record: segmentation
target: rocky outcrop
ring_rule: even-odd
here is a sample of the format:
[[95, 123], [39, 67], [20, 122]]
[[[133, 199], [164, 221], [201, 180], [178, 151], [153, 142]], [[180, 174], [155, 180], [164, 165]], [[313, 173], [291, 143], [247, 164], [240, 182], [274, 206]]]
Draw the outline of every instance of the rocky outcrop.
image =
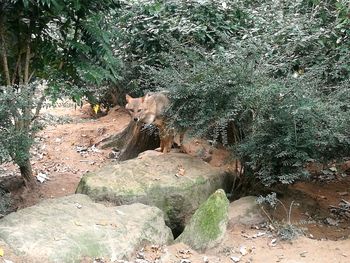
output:
[[6, 216], [0, 220], [0, 238], [17, 254], [24, 258], [26, 262], [80, 262], [83, 257], [93, 258], [98, 257], [110, 258], [108, 260], [128, 259], [135, 250], [145, 244], [165, 244], [173, 240], [170, 229], [165, 225], [162, 211], [155, 207], [151, 207], [141, 204], [135, 204], [126, 206], [110, 207], [95, 203], [87, 196], [78, 194], [61, 198], [48, 200], [36, 205]]
[[211, 195], [206, 202], [201, 205], [192, 217], [190, 221], [186, 226], [183, 232], [175, 241], [178, 242], [182, 242], [192, 247], [193, 249], [202, 251], [206, 249], [211, 248], [219, 244], [222, 240], [226, 232], [227, 225], [228, 221], [228, 210], [229, 202], [224, 191], [220, 189]]
[[141, 158], [129, 160], [116, 165], [109, 165], [95, 172], [84, 175], [77, 189], [77, 193], [83, 193], [88, 195], [93, 199], [99, 201], [109, 201], [118, 205], [138, 202], [149, 205], [156, 206], [165, 212], [167, 225], [169, 225], [175, 233], [183, 231], [183, 227], [193, 214], [196, 209], [214, 192], [220, 188], [230, 187], [230, 176], [222, 169], [213, 167], [201, 160], [181, 153], [168, 153], [170, 154], [152, 155], [143, 155]]

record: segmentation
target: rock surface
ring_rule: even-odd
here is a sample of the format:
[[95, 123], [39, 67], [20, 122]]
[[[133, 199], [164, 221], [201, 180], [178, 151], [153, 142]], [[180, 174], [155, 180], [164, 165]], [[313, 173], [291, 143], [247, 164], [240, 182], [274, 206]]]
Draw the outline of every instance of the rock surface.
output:
[[230, 176], [222, 169], [213, 167], [201, 160], [181, 153], [171, 153], [159, 155], [144, 155], [139, 158], [126, 161], [119, 164], [106, 166], [96, 172], [89, 173], [83, 176], [77, 189], [77, 193], [83, 193], [88, 195], [93, 199], [99, 201], [109, 201], [118, 205], [138, 202], [158, 207], [165, 212], [167, 224], [176, 232], [181, 232], [185, 224], [191, 217], [200, 204], [206, 201], [209, 196], [218, 189], [226, 187], [230, 187]]
[[192, 247], [193, 249], [202, 251], [206, 249], [211, 248], [219, 244], [223, 239], [226, 232], [227, 225], [228, 221], [228, 210], [229, 202], [224, 191], [220, 189], [213, 194], [209, 197], [207, 201], [200, 206], [193, 216], [190, 221], [186, 226], [184, 232], [174, 241], [178, 242], [182, 242]]
[[259, 206], [256, 201], [257, 197], [253, 196], [247, 196], [239, 199], [229, 204], [229, 227], [231, 227], [237, 224], [246, 225], [257, 225], [262, 223], [266, 220], [264, 216], [262, 215], [261, 210]]
[[39, 204], [8, 215], [0, 220], [0, 238], [16, 253], [24, 257], [27, 262], [81, 262], [82, 257], [108, 257], [109, 260], [126, 259], [139, 247], [145, 243], [164, 244], [172, 241], [172, 235], [170, 229], [165, 226], [162, 211], [155, 207], [146, 206], [142, 204], [114, 207], [108, 207], [92, 202], [88, 196], [78, 194], [56, 199], [46, 200]]

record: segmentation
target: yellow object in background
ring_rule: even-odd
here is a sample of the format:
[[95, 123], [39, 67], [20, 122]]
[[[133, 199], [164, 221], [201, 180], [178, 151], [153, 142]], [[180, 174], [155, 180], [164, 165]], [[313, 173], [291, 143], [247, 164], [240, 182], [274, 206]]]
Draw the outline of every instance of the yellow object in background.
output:
[[96, 115], [100, 109], [100, 106], [101, 105], [97, 104], [93, 106], [93, 110]]

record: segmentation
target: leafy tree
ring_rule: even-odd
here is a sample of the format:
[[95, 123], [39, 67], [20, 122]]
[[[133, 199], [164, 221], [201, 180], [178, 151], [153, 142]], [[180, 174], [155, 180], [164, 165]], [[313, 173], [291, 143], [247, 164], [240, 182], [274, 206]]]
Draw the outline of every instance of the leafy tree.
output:
[[234, 144], [231, 148], [241, 159], [246, 175], [253, 175], [267, 185], [279, 182], [286, 183], [291, 183], [306, 176], [305, 164], [315, 160], [326, 162], [338, 157], [348, 156], [350, 152], [350, 119], [347, 105], [350, 94], [349, 90], [341, 89], [331, 95], [325, 96], [320, 95], [318, 88], [319, 82], [302, 78], [289, 77], [281, 79], [276, 79], [269, 76], [268, 71], [258, 68], [253, 61], [231, 59], [226, 52], [225, 56], [218, 55], [204, 58], [200, 55], [187, 54], [187, 56], [175, 60], [169, 68], [154, 71], [154, 81], [161, 87], [166, 87], [170, 92], [170, 96], [174, 102], [169, 114], [173, 125], [179, 128], [187, 128], [197, 135], [207, 135], [211, 133], [216, 140], [220, 135], [226, 145], [228, 136], [232, 136]]
[[[56, 97], [63, 92], [78, 100], [84, 95], [91, 95], [98, 90], [90, 88], [97, 85], [101, 87], [115, 81], [119, 78], [119, 70], [121, 63], [114, 55], [110, 45], [111, 35], [109, 28], [111, 18], [116, 5], [113, 0], [90, 0], [86, 1], [66, 0], [62, 1], [48, 0], [31, 1], [27, 0], [14, 0], [0, 2], [0, 53], [1, 59], [0, 82], [3, 86], [0, 96], [1, 102], [0, 128], [1, 132], [0, 161], [6, 161], [10, 157], [20, 168], [22, 174], [29, 185], [33, 185], [32, 170], [29, 159], [29, 150], [36, 128], [34, 121], [40, 109], [44, 95], [49, 94]], [[38, 96], [36, 84], [39, 79], [45, 79], [49, 88]]]
[[238, 32], [238, 29], [243, 28], [245, 14], [238, 9], [234, 8], [225, 8], [220, 1], [183, 1], [140, 0], [127, 2], [118, 10], [117, 16], [115, 16], [115, 28], [116, 36], [114, 43], [116, 52], [123, 60], [127, 66], [123, 76], [122, 85], [128, 89], [140, 91], [140, 90], [153, 88], [147, 76], [148, 66], [163, 67], [168, 67], [168, 57], [163, 56], [169, 52], [173, 52], [176, 48], [184, 45], [189, 46], [200, 46], [207, 50], [215, 50], [220, 49], [229, 45], [232, 37]]
[[350, 49], [347, 41], [343, 41], [349, 38], [348, 24], [349, 5], [344, 1], [258, 1], [231, 1], [226, 8], [231, 9], [239, 9], [244, 16], [244, 27], [239, 27], [236, 33], [230, 36], [231, 43], [218, 50], [210, 50], [184, 44], [180, 47], [173, 48], [163, 56], [169, 64], [165, 67], [152, 69], [153, 82], [161, 88], [169, 90], [174, 103], [170, 113], [173, 125], [181, 128], [191, 128], [194, 133], [201, 134], [213, 131], [215, 137], [221, 136], [225, 140], [228, 136], [228, 131], [234, 138], [233, 151], [237, 153], [243, 163], [245, 175], [252, 175], [266, 184], [272, 184], [277, 182], [290, 183], [307, 175], [305, 164], [310, 161], [319, 161], [326, 162], [340, 157], [349, 156], [350, 126], [348, 99], [350, 95], [347, 64], [342, 62], [349, 59]]

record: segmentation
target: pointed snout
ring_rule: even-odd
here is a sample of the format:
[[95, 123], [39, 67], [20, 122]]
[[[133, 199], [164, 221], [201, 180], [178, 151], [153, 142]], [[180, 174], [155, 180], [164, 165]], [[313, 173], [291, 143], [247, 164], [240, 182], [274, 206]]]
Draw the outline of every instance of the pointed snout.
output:
[[136, 122], [140, 121], [139, 120], [139, 118], [135, 117], [132, 119]]

